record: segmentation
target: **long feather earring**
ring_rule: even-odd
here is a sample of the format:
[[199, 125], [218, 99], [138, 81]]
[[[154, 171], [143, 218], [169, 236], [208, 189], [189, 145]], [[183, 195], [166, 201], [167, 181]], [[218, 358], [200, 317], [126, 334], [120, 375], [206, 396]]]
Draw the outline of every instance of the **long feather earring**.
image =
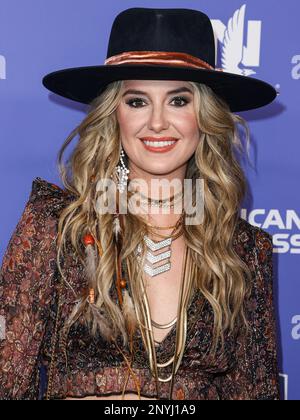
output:
[[122, 271], [121, 260], [121, 251], [123, 239], [124, 231], [124, 227], [120, 216], [119, 209], [119, 194], [117, 194], [116, 205], [116, 212], [114, 216], [113, 226], [116, 246], [117, 283], [117, 287], [120, 306], [122, 307], [123, 315], [129, 332], [131, 333], [135, 330], [137, 323], [133, 302], [128, 290], [127, 282], [123, 275]]
[[132, 365], [134, 354], [133, 347], [133, 336], [137, 325], [137, 321], [134, 307], [132, 299], [128, 291], [128, 287], [126, 279], [122, 276], [121, 254], [122, 242], [123, 244], [124, 227], [119, 211], [119, 196], [117, 193], [116, 206], [116, 213], [114, 214], [113, 227], [116, 249], [116, 263], [117, 283], [116, 281], [119, 303], [123, 313], [129, 336], [130, 351], [131, 357], [129, 362], [126, 356], [118, 346], [117, 346], [125, 359], [128, 366], [128, 374], [124, 386], [122, 394], [122, 399], [124, 399], [124, 395], [130, 375], [132, 375], [137, 388], [139, 398], [140, 400], [141, 384], [137, 376], [132, 369]]
[[[93, 319], [97, 322], [102, 336], [107, 340], [111, 340], [112, 336], [112, 329], [110, 326], [109, 322], [103, 314], [103, 312], [96, 305], [96, 299], [95, 292], [97, 289], [97, 279], [96, 275], [97, 261], [97, 253], [95, 248], [95, 244], [97, 245], [98, 253], [100, 262], [103, 254], [103, 250], [99, 241], [90, 232], [85, 234], [83, 238], [83, 242], [85, 246], [85, 261], [86, 271], [90, 286], [87, 301], [89, 308], [93, 315]], [[84, 209], [88, 212], [87, 206], [88, 200], [88, 196], [83, 205]]]
[[83, 239], [85, 245], [86, 257], [86, 265], [87, 273], [90, 283], [93, 287], [89, 287], [89, 293], [87, 301], [89, 306], [89, 308], [93, 315], [93, 319], [97, 322], [101, 335], [108, 341], [110, 341], [112, 337], [112, 329], [110, 326], [109, 322], [101, 310], [96, 306], [95, 289], [96, 281], [95, 277], [96, 271], [96, 252], [94, 248], [95, 240], [94, 236], [91, 234], [86, 234]]

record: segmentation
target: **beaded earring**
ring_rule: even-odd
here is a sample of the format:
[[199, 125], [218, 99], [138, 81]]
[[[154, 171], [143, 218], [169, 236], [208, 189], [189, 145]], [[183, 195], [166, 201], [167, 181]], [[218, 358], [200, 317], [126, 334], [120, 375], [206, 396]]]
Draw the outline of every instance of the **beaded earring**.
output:
[[[122, 275], [121, 256], [120, 256], [122, 244], [122, 233], [123, 227], [121, 224], [119, 210], [119, 198], [117, 193], [116, 206], [116, 212], [113, 217], [113, 231], [115, 240], [116, 260], [116, 285], [119, 303], [122, 310], [125, 321], [127, 325], [129, 336], [131, 360], [129, 363], [126, 356], [115, 340], [115, 343], [125, 359], [129, 370], [129, 375], [131, 374], [137, 386], [139, 398], [140, 400], [140, 393], [141, 385], [139, 380], [131, 367], [134, 352], [133, 349], [133, 334], [137, 324], [137, 320], [135, 315], [135, 311], [132, 299], [127, 289], [127, 284], [126, 280]], [[103, 253], [101, 245], [92, 234], [89, 233], [83, 236], [83, 241], [86, 248], [87, 267], [90, 268], [89, 273], [94, 285], [96, 284], [93, 276], [96, 270], [96, 254], [94, 248], [95, 243], [97, 244], [99, 251], [99, 257], [102, 257]], [[89, 295], [88, 300], [92, 311], [97, 310], [94, 308], [95, 300], [95, 290], [92, 286], [89, 290]], [[111, 330], [103, 319], [102, 325], [101, 328], [107, 337], [112, 337]], [[124, 189], [127, 185], [126, 177], [121, 176], [118, 190], [124, 191]], [[91, 180], [92, 181], [96, 180], [95, 179], [94, 175]], [[122, 397], [124, 399], [124, 389]], [[96, 315], [99, 317], [99, 313]]]
[[100, 244], [92, 234], [88, 233], [83, 236], [83, 242], [85, 246], [86, 258], [86, 267], [89, 280], [91, 287], [89, 288], [89, 292], [87, 300], [90, 309], [93, 314], [98, 321], [98, 324], [102, 335], [106, 340], [110, 340], [113, 336], [113, 332], [110, 323], [99, 308], [95, 305], [96, 301], [95, 291], [96, 283], [96, 251], [94, 246], [96, 242], [99, 252], [99, 258], [101, 258], [103, 252]]
[[116, 168], [116, 173], [118, 181], [117, 183], [117, 187], [118, 189], [121, 193], [124, 192], [127, 186], [128, 174], [130, 172], [128, 168], [126, 166], [123, 159], [125, 156], [124, 150], [123, 149], [121, 144], [120, 160], [121, 164], [118, 164]]
[[[136, 327], [136, 320], [134, 306], [130, 295], [127, 289], [127, 282], [125, 278], [122, 274], [121, 255], [123, 232], [123, 226], [121, 226], [121, 221], [119, 211], [119, 195], [117, 192], [116, 197], [116, 211], [113, 217], [113, 230], [115, 242], [116, 264], [116, 287], [119, 305], [123, 312], [124, 318], [130, 331]], [[98, 247], [99, 259], [104, 254], [100, 243], [90, 232], [84, 236], [83, 241], [85, 246], [86, 258], [86, 263], [90, 280], [92, 286], [89, 290], [89, 296], [88, 301], [92, 306], [95, 302], [95, 292], [96, 280], [95, 276], [96, 268], [96, 259], [95, 242]], [[94, 177], [90, 180], [94, 182]]]
[[126, 279], [122, 276], [121, 256], [121, 252], [124, 232], [124, 227], [120, 216], [119, 209], [119, 195], [117, 192], [116, 197], [116, 213], [114, 214], [113, 225], [113, 229], [115, 241], [116, 259], [116, 270], [117, 278], [116, 283], [119, 302], [120, 306], [122, 309], [125, 321], [128, 327], [128, 331], [131, 333], [136, 327], [136, 321], [135, 311], [132, 299], [129, 293]]
[[[96, 258], [95, 251], [94, 247], [95, 241], [94, 237], [90, 234], [85, 234], [83, 238], [83, 242], [85, 246], [86, 260], [86, 265], [88, 272], [89, 278], [94, 280], [94, 277], [96, 269]], [[89, 303], [94, 305], [95, 301], [95, 292], [94, 288], [90, 288], [89, 291]], [[92, 280], [93, 284], [95, 282]]]
[[127, 285], [126, 279], [122, 277], [121, 255], [120, 257], [122, 245], [122, 231], [119, 210], [119, 201], [117, 196], [116, 205], [116, 212], [113, 217], [113, 230], [115, 241], [116, 263], [116, 273], [117, 275], [116, 282], [120, 307], [122, 307], [123, 303], [123, 297], [122, 290], [125, 290]]

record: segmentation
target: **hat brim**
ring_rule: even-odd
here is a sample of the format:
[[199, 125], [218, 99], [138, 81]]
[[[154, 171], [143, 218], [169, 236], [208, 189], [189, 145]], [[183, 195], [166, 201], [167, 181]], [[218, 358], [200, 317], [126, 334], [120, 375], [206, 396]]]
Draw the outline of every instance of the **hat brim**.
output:
[[276, 98], [277, 93], [274, 87], [266, 82], [252, 77], [239, 75], [222, 71], [199, 69], [189, 69], [183, 67], [148, 65], [101, 65], [95, 66], [79, 67], [59, 70], [48, 74], [42, 78], [42, 82], [45, 87], [52, 92], [64, 97], [81, 103], [88, 104], [103, 91], [108, 84], [114, 81], [121, 80], [176, 80], [193, 81], [206, 84], [213, 89], [215, 93], [226, 101], [232, 112], [244, 111], [258, 108], [266, 105], [272, 102]]

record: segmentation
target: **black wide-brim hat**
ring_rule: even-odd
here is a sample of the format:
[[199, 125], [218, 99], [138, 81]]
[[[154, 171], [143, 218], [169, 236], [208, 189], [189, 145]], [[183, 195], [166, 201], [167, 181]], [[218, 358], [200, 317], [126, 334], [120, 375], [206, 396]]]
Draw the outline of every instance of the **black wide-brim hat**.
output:
[[110, 35], [106, 59], [103, 65], [88, 66], [64, 69], [52, 72], [43, 77], [42, 83], [49, 90], [61, 96], [83, 103], [88, 104], [103, 91], [109, 83], [119, 80], [174, 80], [193, 81], [205, 84], [212, 88], [215, 93], [226, 101], [232, 112], [243, 111], [258, 108], [266, 105], [273, 101], [277, 95], [275, 88], [264, 81], [252, 77], [226, 72], [215, 67], [215, 60], [216, 54], [214, 33], [211, 22], [207, 15], [199, 11], [190, 9], [132, 8], [123, 11], [117, 15], [113, 23]]

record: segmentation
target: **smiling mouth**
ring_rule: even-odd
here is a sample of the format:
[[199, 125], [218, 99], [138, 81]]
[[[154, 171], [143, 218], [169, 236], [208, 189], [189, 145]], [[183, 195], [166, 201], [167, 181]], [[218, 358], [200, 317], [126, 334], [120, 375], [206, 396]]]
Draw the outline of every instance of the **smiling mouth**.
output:
[[177, 140], [169, 140], [167, 141], [163, 140], [157, 141], [143, 140], [141, 139], [142, 142], [146, 150], [153, 152], [166, 152], [174, 148], [174, 147], [177, 142]]
[[162, 147], [171, 145], [177, 142], [175, 141], [144, 141], [142, 140], [144, 144], [148, 145], [146, 146], [157, 147]]

